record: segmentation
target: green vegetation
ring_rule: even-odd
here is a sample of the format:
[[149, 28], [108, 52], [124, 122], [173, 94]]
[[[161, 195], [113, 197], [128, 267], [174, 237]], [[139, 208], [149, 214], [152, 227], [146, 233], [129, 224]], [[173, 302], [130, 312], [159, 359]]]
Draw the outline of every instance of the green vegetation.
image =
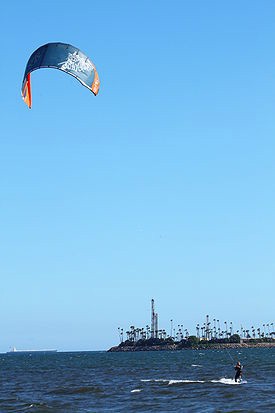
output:
[[[139, 348], [144, 347], [155, 347], [157, 346], [161, 348], [165, 346], [168, 347], [176, 347], [177, 349], [190, 348], [195, 348], [200, 346], [209, 347], [214, 346], [218, 344], [232, 344], [241, 342], [240, 336], [238, 334], [234, 334], [228, 338], [218, 339], [204, 340], [192, 335], [185, 339], [178, 341], [173, 340], [171, 337], [167, 338], [159, 338], [139, 339], [138, 341], [128, 340], [120, 343], [118, 347], [122, 348], [125, 347], [135, 347]], [[255, 340], [258, 342], [260, 340]]]

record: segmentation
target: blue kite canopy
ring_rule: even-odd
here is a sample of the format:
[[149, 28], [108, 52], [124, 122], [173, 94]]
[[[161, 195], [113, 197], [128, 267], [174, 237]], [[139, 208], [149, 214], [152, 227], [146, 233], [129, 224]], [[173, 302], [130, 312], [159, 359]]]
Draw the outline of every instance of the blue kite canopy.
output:
[[100, 83], [97, 71], [94, 64], [92, 62], [86, 55], [77, 48], [71, 45], [63, 43], [49, 43], [40, 47], [32, 53], [27, 63], [22, 85], [22, 90], [21, 90], [23, 99], [30, 109], [32, 103], [31, 94], [31, 90], [30, 73], [35, 70], [42, 68], [54, 68], [65, 72], [73, 76], [96, 95], [99, 90]]

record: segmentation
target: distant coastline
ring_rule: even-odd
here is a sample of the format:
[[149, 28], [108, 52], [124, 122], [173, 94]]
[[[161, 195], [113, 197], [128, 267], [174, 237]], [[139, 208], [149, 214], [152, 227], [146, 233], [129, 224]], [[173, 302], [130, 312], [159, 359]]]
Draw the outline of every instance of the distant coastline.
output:
[[162, 343], [156, 344], [142, 343], [134, 343], [133, 345], [125, 343], [121, 343], [120, 345], [112, 347], [106, 351], [111, 352], [124, 352], [147, 351], [169, 351], [192, 350], [205, 350], [216, 349], [214, 350], [223, 349], [250, 348], [271, 348], [275, 347], [275, 340], [271, 341], [252, 341], [247, 340], [237, 343], [214, 343], [216, 342], [186, 344], [180, 343]]

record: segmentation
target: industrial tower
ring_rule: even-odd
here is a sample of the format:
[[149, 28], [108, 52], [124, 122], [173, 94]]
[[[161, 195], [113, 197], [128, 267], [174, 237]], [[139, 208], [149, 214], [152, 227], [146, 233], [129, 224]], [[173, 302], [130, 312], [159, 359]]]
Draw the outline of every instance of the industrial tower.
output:
[[158, 336], [158, 315], [155, 311], [154, 304], [154, 299], [152, 299], [151, 302], [151, 337], [153, 338], [157, 338]]

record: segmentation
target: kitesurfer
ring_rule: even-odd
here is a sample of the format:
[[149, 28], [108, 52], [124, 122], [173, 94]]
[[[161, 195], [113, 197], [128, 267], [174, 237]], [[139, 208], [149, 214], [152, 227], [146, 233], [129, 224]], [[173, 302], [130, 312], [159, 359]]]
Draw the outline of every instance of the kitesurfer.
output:
[[242, 376], [242, 367], [240, 361], [238, 361], [235, 367], [235, 372], [236, 370], [235, 377], [235, 382], [240, 381]]

